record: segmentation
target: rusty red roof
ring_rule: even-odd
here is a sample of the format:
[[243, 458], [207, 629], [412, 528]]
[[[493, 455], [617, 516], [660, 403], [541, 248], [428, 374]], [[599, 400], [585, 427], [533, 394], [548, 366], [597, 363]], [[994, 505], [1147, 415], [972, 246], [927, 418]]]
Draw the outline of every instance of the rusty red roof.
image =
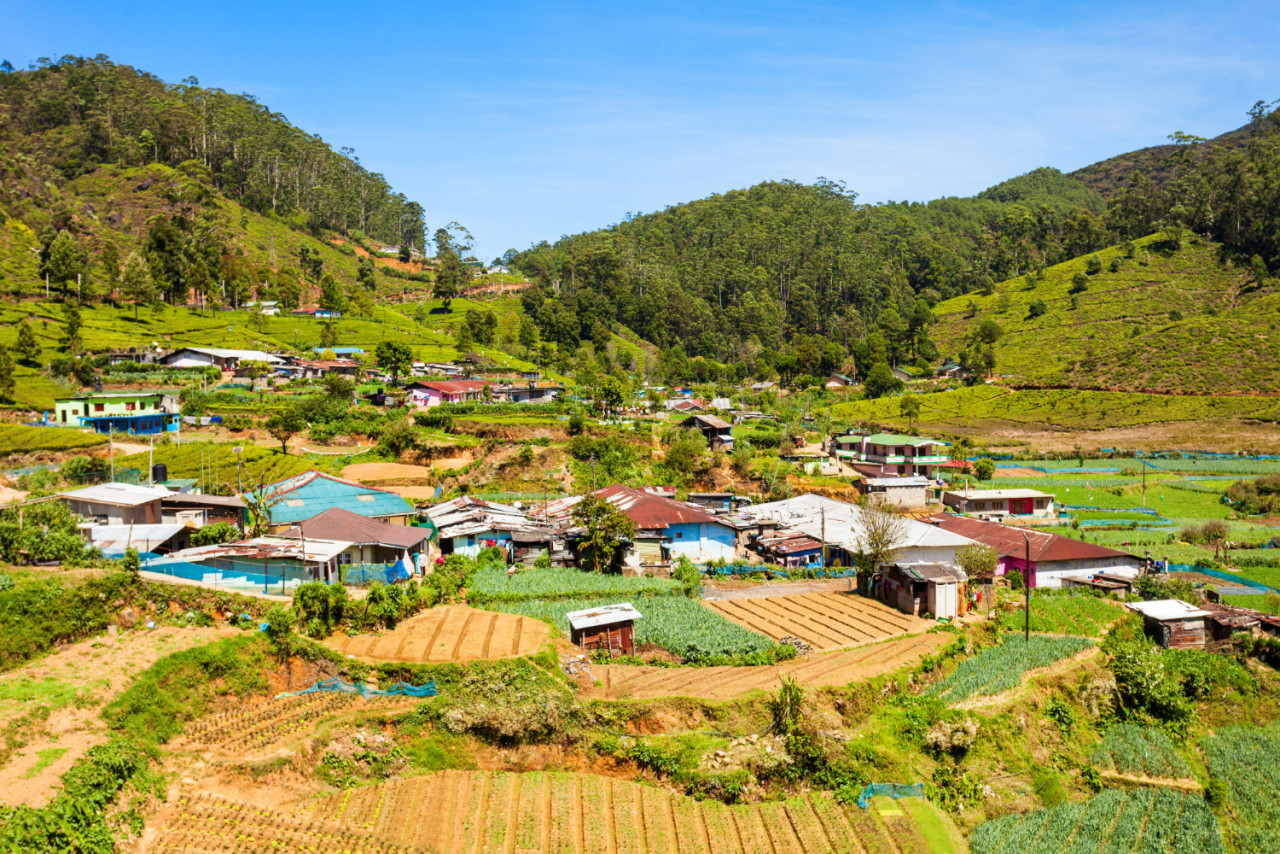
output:
[[418, 388], [429, 389], [445, 394], [469, 393], [481, 391], [486, 387], [494, 384], [487, 380], [456, 380], [454, 381], [419, 381], [408, 386], [409, 389]]
[[641, 529], [659, 529], [678, 524], [723, 524], [720, 520], [695, 505], [658, 496], [642, 490], [616, 484], [593, 493], [612, 505], [629, 518]]
[[1030, 542], [1030, 558], [1035, 563], [1097, 558], [1130, 557], [1129, 553], [1099, 546], [1048, 532], [1013, 527], [998, 523], [947, 514], [940, 514], [928, 518], [924, 521], [951, 532], [981, 542], [996, 549], [1000, 556], [1022, 558], [1026, 548], [1023, 534], [1024, 530]]

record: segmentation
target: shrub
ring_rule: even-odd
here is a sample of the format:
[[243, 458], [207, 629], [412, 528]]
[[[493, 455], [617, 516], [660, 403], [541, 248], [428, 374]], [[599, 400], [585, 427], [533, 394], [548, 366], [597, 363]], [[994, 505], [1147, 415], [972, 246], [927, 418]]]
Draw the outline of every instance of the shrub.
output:
[[1068, 292], [1071, 294], [1078, 294], [1088, 290], [1089, 282], [1088, 276], [1084, 273], [1078, 272], [1072, 278], [1072, 285]]
[[1006, 572], [1005, 578], [1011, 590], [1016, 591], [1022, 591], [1025, 585], [1025, 583], [1022, 572], [1018, 569], [1012, 568]]
[[1028, 311], [1028, 318], [1032, 319], [1040, 317], [1047, 313], [1048, 308], [1044, 300], [1037, 298], [1031, 302]]
[[1085, 268], [1088, 275], [1095, 275], [1101, 272], [1103, 268], [1103, 263], [1101, 259], [1097, 254], [1089, 256], [1086, 260], [1086, 264]]

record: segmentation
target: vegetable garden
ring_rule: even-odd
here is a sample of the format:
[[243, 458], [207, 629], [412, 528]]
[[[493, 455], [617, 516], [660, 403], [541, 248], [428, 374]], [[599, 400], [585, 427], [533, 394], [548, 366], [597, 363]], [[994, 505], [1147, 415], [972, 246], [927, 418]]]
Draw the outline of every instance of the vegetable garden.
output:
[[1109, 729], [1091, 757], [1091, 762], [1101, 768], [1128, 774], [1142, 774], [1152, 777], [1187, 778], [1191, 776], [1191, 770], [1167, 735], [1159, 728], [1145, 727], [1131, 723], [1121, 723]]
[[535, 599], [555, 600], [607, 596], [627, 598], [640, 596], [681, 595], [683, 591], [679, 582], [669, 579], [648, 577], [636, 578], [585, 572], [577, 569], [556, 567], [521, 571], [508, 579], [505, 566], [491, 564], [482, 567], [471, 577], [467, 594], [469, 604], [483, 608], [487, 603]]
[[[1050, 590], [1037, 590], [1032, 593], [1030, 628], [1032, 632], [1082, 635], [1090, 637], [1101, 637], [1106, 627], [1122, 617], [1124, 613], [1115, 601], [1102, 598], [1086, 591]], [[1001, 629], [1008, 631], [1020, 631], [1024, 630], [1025, 612], [1019, 607], [1011, 611], [1005, 611], [1000, 614]]]
[[1126, 854], [1162, 854], [1167, 851], [1182, 854], [1225, 854], [1217, 819], [1203, 797], [1166, 790], [1138, 789], [1128, 792], [1113, 788], [1082, 803], [1068, 803], [1026, 814], [1014, 814], [979, 825], [969, 845], [973, 854]]
[[108, 440], [107, 436], [94, 433], [84, 433], [74, 429], [50, 427], [37, 427], [4, 424], [0, 426], [0, 456], [32, 453], [38, 451], [65, 451], [95, 447], [107, 444]]
[[[647, 596], [632, 602], [644, 617], [635, 622], [634, 640], [636, 644], [655, 644], [690, 660], [724, 656], [740, 656], [767, 652], [774, 644], [769, 638], [746, 629], [728, 620], [696, 601], [680, 596]], [[564, 633], [569, 635], [568, 612], [618, 603], [618, 596], [562, 599], [534, 599], [495, 603], [490, 606], [505, 612], [521, 614], [552, 623]]]
[[1033, 635], [1029, 642], [1020, 637], [1011, 637], [999, 645], [982, 650], [977, 656], [963, 660], [953, 673], [929, 688], [927, 693], [949, 702], [959, 702], [975, 696], [992, 695], [1019, 686], [1026, 671], [1047, 666], [1091, 647], [1094, 642], [1086, 638], [1066, 636]]
[[236, 753], [260, 750], [282, 740], [314, 728], [315, 723], [323, 718], [359, 707], [396, 708], [410, 709], [421, 700], [404, 697], [377, 697], [363, 698], [355, 694], [332, 693], [315, 693], [274, 699], [241, 707], [233, 711], [203, 718], [187, 726], [184, 733], [188, 741]]
[[1280, 723], [1265, 727], [1232, 726], [1219, 730], [1214, 737], [1203, 742], [1203, 750], [1212, 777], [1225, 783], [1229, 793], [1230, 805], [1237, 823], [1229, 828], [1237, 851], [1280, 851], [1280, 802], [1275, 795], [1280, 789]]

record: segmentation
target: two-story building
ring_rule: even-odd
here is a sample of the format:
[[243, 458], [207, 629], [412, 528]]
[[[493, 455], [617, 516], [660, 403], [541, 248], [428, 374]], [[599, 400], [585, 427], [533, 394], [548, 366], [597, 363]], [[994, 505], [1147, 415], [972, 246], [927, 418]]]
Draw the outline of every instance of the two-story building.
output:
[[485, 389], [494, 384], [486, 380], [451, 380], [447, 381], [417, 381], [407, 386], [409, 404], [422, 407], [432, 407], [445, 403], [457, 403], [483, 400]]
[[59, 399], [55, 400], [55, 419], [59, 425], [90, 427], [100, 433], [117, 432], [144, 435], [175, 431], [179, 429], [179, 417], [176, 397], [162, 392], [106, 392]]
[[937, 466], [948, 460], [945, 450], [945, 443], [931, 438], [894, 434], [877, 434], [865, 435], [852, 433], [832, 437], [830, 444], [831, 455], [851, 464], [858, 464], [858, 471], [869, 476], [917, 475], [932, 478], [935, 474]]

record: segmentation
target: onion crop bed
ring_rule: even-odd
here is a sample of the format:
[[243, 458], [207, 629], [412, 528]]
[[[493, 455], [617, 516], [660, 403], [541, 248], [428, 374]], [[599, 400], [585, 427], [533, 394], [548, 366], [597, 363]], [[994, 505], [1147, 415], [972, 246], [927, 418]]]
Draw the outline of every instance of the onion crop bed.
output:
[[1013, 814], [978, 826], [970, 842], [971, 854], [1130, 854], [1162, 854], [1167, 851], [1182, 854], [1225, 854], [1217, 819], [1202, 797], [1168, 790], [1136, 789], [1129, 792], [1112, 789], [1081, 803], [1067, 803], [1025, 814]]
[[[1082, 635], [1090, 637], [1101, 637], [1105, 628], [1123, 616], [1124, 612], [1114, 603], [1081, 591], [1065, 593], [1032, 593], [1030, 628], [1033, 632]], [[1025, 611], [1020, 607], [1013, 611], [1000, 613], [1001, 628], [1010, 631], [1024, 631]]]
[[[774, 644], [769, 638], [739, 626], [694, 600], [681, 596], [645, 596], [631, 601], [643, 616], [635, 622], [634, 640], [636, 644], [656, 644], [679, 656], [693, 660], [710, 657], [745, 655], [770, 649]], [[525, 615], [552, 623], [568, 636], [569, 626], [566, 616], [568, 612], [619, 603], [620, 598], [605, 597], [562, 599], [529, 599], [493, 603], [487, 606], [494, 610]]]
[[1280, 851], [1280, 802], [1275, 795], [1280, 789], [1280, 723], [1266, 727], [1231, 726], [1219, 730], [1214, 737], [1205, 741], [1202, 747], [1211, 775], [1226, 782], [1237, 823], [1229, 827], [1237, 851]]
[[617, 575], [588, 572], [571, 568], [557, 567], [520, 571], [508, 580], [505, 567], [498, 565], [485, 565], [473, 575], [468, 588], [468, 603], [482, 608], [490, 603], [534, 599], [552, 600], [604, 596], [619, 597], [623, 600], [633, 597], [683, 594], [681, 584], [671, 579], [645, 577], [639, 578], [627, 578]]
[[1002, 644], [982, 650], [975, 656], [962, 661], [954, 672], [929, 688], [927, 693], [949, 702], [959, 702], [974, 696], [993, 695], [1017, 686], [1026, 671], [1046, 666], [1075, 654], [1094, 645], [1088, 637], [1033, 635], [1029, 642], [1017, 636], [1006, 639]]
[[1151, 777], [1187, 778], [1191, 776], [1191, 770], [1173, 743], [1163, 731], [1154, 727], [1145, 727], [1130, 723], [1123, 723], [1109, 729], [1091, 757], [1091, 762], [1101, 768], [1128, 774], [1141, 774]]

